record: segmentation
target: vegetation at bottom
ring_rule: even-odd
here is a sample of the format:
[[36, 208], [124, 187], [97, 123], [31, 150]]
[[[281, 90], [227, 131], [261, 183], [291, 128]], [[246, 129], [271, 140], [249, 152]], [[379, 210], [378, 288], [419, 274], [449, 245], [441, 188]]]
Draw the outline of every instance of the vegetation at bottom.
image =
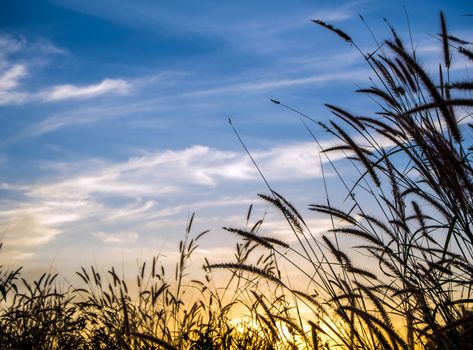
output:
[[[443, 51], [443, 58], [431, 75], [420, 63], [411, 41], [404, 42], [391, 26], [392, 38], [383, 42], [374, 38], [376, 50], [364, 53], [348, 34], [322, 21], [313, 21], [356, 49], [372, 70], [372, 85], [357, 91], [370, 98], [378, 112], [356, 115], [342, 107], [327, 105], [334, 119], [323, 123], [277, 100], [272, 102], [297, 114], [313, 137], [315, 147], [322, 147], [312, 131], [313, 127], [322, 127], [339, 144], [319, 151], [322, 174], [332, 173], [346, 191], [346, 198], [339, 207], [333, 206], [327, 189], [325, 201], [308, 206], [317, 216], [329, 218], [333, 227], [322, 234], [284, 197], [275, 191], [262, 175], [269, 193], [258, 195], [283, 217], [294, 238], [286, 242], [263, 234], [264, 220], [253, 220], [251, 206], [245, 223], [239, 228], [225, 228], [228, 234], [240, 237], [233, 259], [228, 261], [206, 261], [200, 280], [188, 274], [192, 255], [205, 232], [198, 235], [191, 234], [192, 218], [180, 246], [175, 271], [163, 269], [159, 255], [141, 266], [132, 291], [114, 268], [102, 274], [93, 267], [80, 269], [77, 273], [82, 281], [80, 287], [62, 288], [55, 274], [46, 273], [33, 282], [22, 279], [20, 270], [0, 269], [0, 349], [438, 349], [473, 349], [473, 201], [472, 132], [473, 83], [467, 74], [460, 76], [451, 70], [456, 60], [473, 61], [472, 43], [448, 33], [444, 15], [440, 13], [440, 34], [434, 35]], [[334, 152], [344, 154], [358, 176], [355, 182], [345, 176], [330, 158]]]

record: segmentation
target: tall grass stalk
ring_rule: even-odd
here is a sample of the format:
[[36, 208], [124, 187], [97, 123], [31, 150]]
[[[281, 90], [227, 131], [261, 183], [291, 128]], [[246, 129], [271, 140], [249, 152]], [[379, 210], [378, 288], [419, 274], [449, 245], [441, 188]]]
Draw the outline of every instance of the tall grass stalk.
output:
[[[307, 316], [316, 349], [321, 337], [333, 346], [351, 349], [473, 349], [472, 283], [473, 276], [473, 177], [471, 136], [473, 131], [471, 90], [473, 85], [469, 79], [451, 81], [451, 64], [461, 56], [471, 61], [472, 57], [464, 47], [469, 42], [448, 34], [445, 16], [440, 13], [441, 32], [437, 37], [444, 53], [436, 75], [429, 74], [419, 61], [414, 48], [409, 50], [391, 25], [392, 39], [381, 42], [375, 38], [376, 48], [371, 54], [364, 53], [348, 34], [322, 21], [313, 21], [337, 35], [356, 48], [373, 72], [372, 85], [357, 91], [375, 101], [379, 111], [369, 115], [353, 114], [340, 106], [326, 105], [334, 118], [325, 124], [277, 100], [271, 101], [295, 112], [306, 120], [305, 125], [319, 146], [310, 125], [321, 126], [340, 143], [324, 150], [322, 156], [330, 160], [330, 152], [344, 152], [359, 176], [351, 186], [333, 162], [328, 161], [347, 191], [345, 209], [334, 207], [328, 194], [326, 203], [309, 205], [309, 209], [332, 220], [333, 228], [323, 235], [315, 236], [298, 211], [268, 184], [271, 194], [260, 196], [280, 211], [295, 235], [297, 244], [283, 249], [280, 245], [269, 246], [262, 238], [244, 237], [278, 255], [278, 261], [296, 270], [304, 281], [299, 282], [306, 290], [296, 290], [282, 277], [266, 274], [253, 266], [240, 264], [239, 271], [259, 276], [285, 289], [286, 293], [294, 295], [311, 310]], [[356, 260], [361, 256], [370, 264], [357, 266], [352, 258], [354, 251]], [[215, 268], [238, 266], [227, 263], [210, 265]], [[321, 161], [321, 169], [328, 163]]]

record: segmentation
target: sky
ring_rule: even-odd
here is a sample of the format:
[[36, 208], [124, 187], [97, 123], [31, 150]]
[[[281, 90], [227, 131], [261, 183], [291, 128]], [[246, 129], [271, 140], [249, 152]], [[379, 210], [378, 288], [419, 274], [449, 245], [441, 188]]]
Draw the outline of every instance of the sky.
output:
[[[126, 264], [162, 251], [171, 256], [179, 240], [184, 238], [186, 223], [195, 211], [194, 232], [210, 229], [211, 233], [201, 243], [201, 253], [227, 261], [236, 239], [221, 227], [244, 225], [248, 205], [255, 203], [255, 216], [267, 215], [264, 229], [278, 237], [290, 239], [281, 218], [256, 196], [268, 191], [228, 122], [229, 117], [271, 185], [296, 204], [317, 233], [327, 228], [327, 220], [309, 213], [307, 204], [324, 202], [321, 166], [316, 145], [297, 115], [270, 101], [277, 99], [319, 120], [327, 120], [330, 116], [323, 103], [337, 104], [359, 112], [370, 113], [376, 106], [352, 91], [369, 84], [370, 71], [354, 48], [309, 20], [316, 19], [327, 21], [349, 33], [363, 50], [369, 52], [376, 44], [358, 15], [363, 16], [379, 40], [388, 38], [389, 30], [383, 19], [387, 18], [403, 38], [409, 39], [407, 12], [415, 46], [423, 62], [434, 70], [441, 55], [437, 39], [431, 36], [439, 31], [439, 11], [444, 10], [451, 33], [464, 38], [472, 38], [472, 8], [470, 1], [408, 1], [405, 7], [398, 1], [266, 1], [68, 0], [5, 0], [0, 2], [0, 211], [1, 265], [23, 265], [32, 272], [56, 269], [66, 273], [86, 264]], [[331, 196], [344, 198], [333, 174], [327, 173]], [[335, 142], [320, 129], [310, 126], [323, 145], [331, 145]], [[335, 156], [338, 166], [350, 176], [350, 170]], [[472, 69], [461, 63], [451, 69]]]

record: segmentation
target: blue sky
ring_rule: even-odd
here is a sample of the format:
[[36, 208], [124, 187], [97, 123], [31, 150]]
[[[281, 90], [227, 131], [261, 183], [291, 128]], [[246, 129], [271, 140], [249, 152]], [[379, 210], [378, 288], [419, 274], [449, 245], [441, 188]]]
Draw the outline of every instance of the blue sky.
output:
[[[257, 200], [256, 193], [267, 191], [226, 120], [231, 118], [271, 183], [303, 209], [305, 205], [323, 200], [317, 149], [296, 115], [270, 102], [270, 98], [279, 99], [322, 121], [330, 116], [322, 103], [332, 103], [368, 113], [375, 107], [352, 91], [369, 84], [369, 71], [356, 51], [334, 35], [311, 23], [310, 19], [323, 19], [349, 32], [363, 50], [368, 51], [376, 46], [357, 14], [364, 16], [379, 39], [388, 37], [388, 29], [383, 20], [385, 16], [407, 40], [408, 34], [403, 4], [397, 1], [154, 1], [5, 0], [0, 3], [0, 228], [4, 244], [2, 260], [41, 267], [54, 265], [73, 268], [90, 261], [109, 263], [132, 261], [138, 256], [146, 257], [166, 245], [172, 250], [177, 240], [183, 237], [186, 220], [192, 212], [196, 212], [197, 230], [211, 228], [213, 233], [204, 249], [209, 254], [227, 256], [235, 239], [219, 227], [243, 223], [248, 204], [256, 202], [261, 215], [268, 207]], [[462, 16], [473, 11], [470, 1], [410, 1], [407, 5], [416, 47], [424, 63], [434, 68], [441, 55], [434, 35], [439, 29], [438, 11], [444, 9], [451, 33], [466, 38], [472, 38], [472, 17]], [[285, 236], [279, 217], [269, 215], [267, 230]], [[327, 145], [334, 142], [315, 127], [312, 131]], [[324, 218], [311, 218], [312, 224], [323, 230], [327, 224]], [[330, 178], [333, 194], [337, 199], [337, 182]], [[461, 62], [452, 69], [472, 69]], [[350, 171], [340, 162], [340, 169]]]

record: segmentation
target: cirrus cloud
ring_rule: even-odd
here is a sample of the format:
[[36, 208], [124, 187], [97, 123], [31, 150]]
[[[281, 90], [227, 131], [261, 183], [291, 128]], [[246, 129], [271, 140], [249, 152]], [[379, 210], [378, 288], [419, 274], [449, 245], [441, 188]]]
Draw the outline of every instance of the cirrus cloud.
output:
[[106, 243], [131, 243], [135, 242], [138, 238], [138, 234], [134, 232], [128, 232], [108, 233], [100, 231], [99, 232], [95, 232], [91, 234], [98, 238], [103, 242]]
[[128, 92], [130, 88], [130, 84], [126, 81], [122, 79], [105, 79], [97, 84], [82, 86], [78, 86], [70, 84], [60, 85], [54, 87], [49, 91], [42, 93], [43, 99], [47, 101], [55, 101], [71, 99], [89, 98], [105, 94], [115, 93], [124, 94]]

